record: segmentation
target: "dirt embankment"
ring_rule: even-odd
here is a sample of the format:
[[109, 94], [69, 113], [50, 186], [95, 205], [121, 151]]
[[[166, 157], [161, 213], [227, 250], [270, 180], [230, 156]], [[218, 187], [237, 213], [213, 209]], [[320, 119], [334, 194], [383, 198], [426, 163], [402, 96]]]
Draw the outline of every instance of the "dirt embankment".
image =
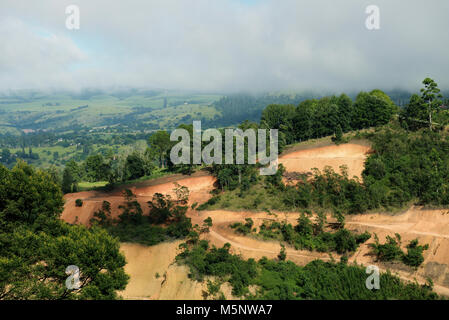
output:
[[364, 167], [364, 163], [370, 148], [369, 146], [354, 144], [344, 144], [339, 146], [335, 145], [327, 146], [290, 152], [280, 157], [279, 162], [285, 166], [287, 172], [310, 172], [312, 168], [317, 168], [322, 171], [326, 165], [333, 168], [336, 172], [340, 173], [340, 166], [345, 165], [348, 167], [348, 176], [351, 177], [355, 176], [360, 177]]
[[[111, 203], [111, 217], [116, 218], [121, 212], [119, 206], [123, 204], [124, 200], [122, 193], [123, 189], [109, 193], [94, 191], [69, 194], [65, 196], [66, 203], [61, 218], [65, 221], [71, 223], [77, 222], [83, 224], [88, 225], [90, 220], [93, 216], [94, 212], [100, 209], [104, 200]], [[162, 179], [161, 184], [137, 187], [132, 185], [128, 188], [137, 196], [137, 200], [143, 209], [148, 208], [147, 202], [150, 201], [155, 193], [169, 194], [174, 196], [173, 190], [176, 182], [189, 188], [190, 194], [190, 204], [197, 202], [201, 203], [208, 200], [215, 181], [215, 177], [202, 175], [196, 176], [194, 175], [189, 177], [181, 176], [176, 180], [166, 182]], [[76, 207], [75, 203], [76, 199], [82, 199], [83, 203], [82, 207]]]
[[[424, 282], [425, 279], [430, 278], [434, 281], [436, 291], [442, 294], [449, 295], [449, 215], [447, 209], [440, 209], [430, 210], [419, 207], [412, 207], [406, 212], [398, 215], [372, 214], [351, 216], [347, 218], [347, 228], [362, 232], [366, 230], [372, 233], [376, 233], [382, 242], [387, 235], [392, 236], [396, 233], [401, 234], [403, 251], [406, 251], [405, 245], [410, 241], [417, 238], [421, 244], [428, 244], [430, 248], [423, 253], [425, 261], [417, 270], [410, 269], [400, 265], [384, 265], [384, 267], [397, 272], [404, 278], [412, 280], [415, 278]], [[365, 245], [360, 248], [353, 257], [353, 260], [364, 264], [373, 263], [372, 257], [368, 255], [370, 249]], [[370, 242], [374, 242], [372, 238]]]
[[181, 241], [165, 243], [150, 247], [134, 244], [125, 243], [121, 245], [121, 251], [125, 254], [127, 261], [125, 268], [126, 273], [131, 275], [130, 281], [124, 291], [120, 293], [124, 299], [180, 299], [195, 300], [202, 299], [202, 292], [205, 288], [204, 284], [192, 280], [187, 277], [188, 271], [185, 266], [177, 266], [174, 262], [176, 256], [179, 252], [178, 247]]

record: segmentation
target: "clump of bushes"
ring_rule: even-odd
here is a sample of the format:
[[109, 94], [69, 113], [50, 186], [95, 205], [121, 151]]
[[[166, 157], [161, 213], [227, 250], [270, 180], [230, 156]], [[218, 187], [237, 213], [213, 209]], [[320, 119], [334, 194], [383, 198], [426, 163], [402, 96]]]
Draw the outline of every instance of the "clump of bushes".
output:
[[[144, 215], [144, 211], [131, 190], [125, 190], [123, 194], [125, 202], [118, 207], [123, 211], [117, 218], [112, 220], [110, 202], [104, 201], [101, 209], [94, 213], [94, 217], [90, 220], [92, 224], [97, 224], [107, 229], [110, 234], [117, 237], [123, 242], [134, 242], [146, 245], [154, 245], [167, 240], [184, 238], [190, 234], [193, 230], [190, 218], [186, 217], [188, 197], [188, 188], [179, 186], [174, 190], [177, 196], [175, 200], [169, 196], [156, 193], [148, 204], [150, 208], [148, 215]], [[211, 224], [213, 221], [207, 221]]]
[[219, 195], [215, 195], [206, 202], [198, 206], [197, 209], [198, 211], [207, 210], [209, 206], [213, 206], [214, 205], [220, 200], [220, 196]]
[[406, 247], [407, 249], [407, 253], [403, 252], [401, 248], [401, 236], [396, 233], [395, 237], [387, 236], [385, 244], [380, 244], [378, 237], [375, 234], [375, 243], [369, 244], [372, 250], [372, 254], [374, 254], [378, 261], [392, 262], [396, 262], [400, 261], [407, 265], [415, 268], [419, 266], [424, 262], [423, 251], [429, 248], [428, 244], [424, 245], [420, 245], [417, 239], [411, 240]]
[[251, 218], [247, 218], [245, 219], [246, 223], [245, 224], [239, 223], [235, 223], [229, 226], [233, 229], [235, 229], [235, 232], [244, 235], [246, 235], [252, 232], [252, 228], [254, 224], [254, 222]]
[[76, 199], [75, 202], [75, 206], [78, 207], [82, 207], [83, 205], [83, 200], [79, 199]]
[[[324, 252], [335, 252], [342, 254], [356, 251], [359, 245], [370, 239], [371, 235], [367, 232], [358, 235], [353, 233], [346, 229], [342, 228], [335, 232], [331, 232], [325, 231], [325, 215], [321, 213], [319, 214], [316, 222], [312, 222], [304, 211], [298, 219], [298, 224], [294, 226], [285, 222], [270, 221], [266, 221], [260, 226], [259, 231], [256, 235], [264, 239], [275, 239], [280, 241], [284, 241], [292, 245], [298, 250], [305, 250]], [[257, 232], [255, 228], [253, 229], [254, 222], [251, 218], [247, 218], [245, 224], [241, 223], [236, 223], [229, 226], [235, 230], [235, 232], [244, 235]], [[308, 210], [307, 214], [311, 214]]]

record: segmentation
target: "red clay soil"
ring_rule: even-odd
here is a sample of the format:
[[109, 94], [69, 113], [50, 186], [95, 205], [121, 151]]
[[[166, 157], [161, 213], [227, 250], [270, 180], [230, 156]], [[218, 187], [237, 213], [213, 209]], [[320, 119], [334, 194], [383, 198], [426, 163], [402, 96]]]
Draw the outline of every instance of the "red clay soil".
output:
[[[122, 190], [109, 193], [95, 191], [67, 194], [65, 197], [66, 202], [64, 210], [61, 217], [64, 221], [71, 223], [77, 222], [88, 226], [90, 220], [93, 216], [93, 213], [101, 208], [103, 201], [107, 201], [111, 203], [111, 214], [114, 219], [121, 213], [119, 207], [123, 202]], [[201, 175], [199, 176], [178, 176], [177, 179], [166, 182], [163, 179], [161, 184], [139, 187], [134, 186], [129, 188], [137, 196], [137, 200], [140, 204], [145, 212], [148, 207], [147, 202], [151, 200], [154, 194], [158, 193], [174, 195], [173, 191], [176, 182], [189, 188], [190, 194], [189, 202], [192, 204], [196, 202], [201, 203], [207, 201], [210, 197], [210, 192], [213, 188], [215, 181], [215, 177]], [[83, 207], [75, 207], [75, 199], [83, 200]]]

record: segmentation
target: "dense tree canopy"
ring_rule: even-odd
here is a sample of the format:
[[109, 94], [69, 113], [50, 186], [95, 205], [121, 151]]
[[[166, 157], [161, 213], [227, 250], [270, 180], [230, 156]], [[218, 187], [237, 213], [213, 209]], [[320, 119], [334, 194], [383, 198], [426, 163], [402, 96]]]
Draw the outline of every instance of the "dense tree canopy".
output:
[[0, 164], [0, 220], [3, 225], [8, 224], [32, 224], [38, 219], [42, 217], [53, 219], [58, 218], [63, 209], [63, 204], [62, 193], [59, 187], [47, 173], [41, 170], [37, 170], [23, 162], [18, 162], [16, 166], [10, 170]]
[[[104, 231], [97, 228], [88, 229], [83, 226], [72, 226], [58, 219], [63, 209], [62, 192], [48, 173], [35, 169], [23, 162], [19, 162], [11, 171], [0, 165], [0, 299], [113, 299], [117, 297], [116, 291], [125, 289], [129, 277], [124, 272], [125, 259], [119, 250], [119, 242]], [[78, 266], [81, 284], [78, 289], [72, 290], [66, 286], [66, 281], [69, 276], [66, 272], [66, 268], [72, 265]]]

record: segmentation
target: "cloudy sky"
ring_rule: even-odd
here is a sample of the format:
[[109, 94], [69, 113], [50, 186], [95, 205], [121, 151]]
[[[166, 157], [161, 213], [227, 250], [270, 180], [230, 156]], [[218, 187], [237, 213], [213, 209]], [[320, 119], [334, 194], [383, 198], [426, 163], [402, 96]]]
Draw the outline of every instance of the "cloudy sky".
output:
[[[0, 0], [0, 91], [24, 89], [64, 89], [136, 87], [212, 91], [264, 91], [318, 89], [331, 90], [391, 89], [395, 88], [416, 89], [425, 77], [429, 76], [435, 79], [442, 88], [449, 88], [449, 0], [414, 1], [380, 0], [176, 0], [132, 0], [122, 1], [100, 0]], [[377, 5], [380, 10], [380, 30], [369, 31], [364, 24], [368, 15], [364, 12], [368, 5]], [[78, 5], [80, 12], [80, 30], [66, 29], [66, 7], [72, 4]]]

